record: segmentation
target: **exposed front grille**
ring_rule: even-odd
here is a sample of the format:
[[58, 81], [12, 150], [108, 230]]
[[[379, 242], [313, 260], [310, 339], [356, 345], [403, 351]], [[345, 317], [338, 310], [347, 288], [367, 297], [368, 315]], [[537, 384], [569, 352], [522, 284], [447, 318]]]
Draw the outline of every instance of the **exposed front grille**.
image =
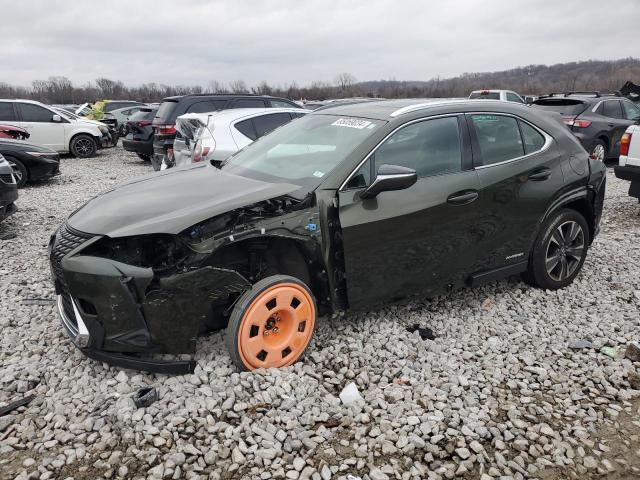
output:
[[16, 183], [14, 181], [14, 180], [13, 176], [10, 174], [0, 174], [0, 180], [5, 183], [10, 184]]
[[55, 239], [51, 251], [50, 260], [54, 277], [54, 281], [62, 298], [62, 306], [66, 315], [71, 321], [75, 321], [75, 314], [71, 300], [68, 287], [64, 279], [61, 263], [62, 259], [70, 252], [94, 236], [93, 235], [75, 230], [65, 223], [58, 230], [55, 235]]

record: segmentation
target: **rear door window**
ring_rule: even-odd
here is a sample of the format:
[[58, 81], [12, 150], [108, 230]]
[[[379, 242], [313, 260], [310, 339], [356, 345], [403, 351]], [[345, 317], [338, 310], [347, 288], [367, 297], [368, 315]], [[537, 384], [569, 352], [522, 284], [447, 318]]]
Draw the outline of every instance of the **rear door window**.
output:
[[243, 121], [242, 121], [235, 124], [235, 128], [241, 133], [248, 138], [255, 141], [258, 137], [254, 128], [253, 119], [248, 119]]
[[268, 133], [282, 125], [291, 121], [290, 113], [278, 113], [274, 114], [271, 114], [259, 116], [254, 118], [254, 125], [258, 138]]
[[514, 159], [524, 155], [524, 149], [521, 138], [517, 120], [515, 118], [501, 115], [485, 114], [476, 114], [471, 116], [472, 122], [475, 129], [482, 159], [483, 165], [490, 165]]
[[0, 121], [16, 121], [18, 120], [14, 110], [13, 103], [11, 102], [0, 102]]
[[264, 100], [260, 99], [236, 99], [232, 107], [233, 108], [264, 108], [267, 106]]
[[26, 122], [30, 122], [45, 123], [52, 122], [53, 113], [47, 109], [44, 108], [38, 105], [25, 103], [19, 103], [18, 105], [21, 112], [22, 121]]
[[622, 111], [619, 100], [608, 100], [603, 103], [603, 107], [602, 114], [607, 117], [612, 118], [620, 119], [624, 118], [622, 114]]

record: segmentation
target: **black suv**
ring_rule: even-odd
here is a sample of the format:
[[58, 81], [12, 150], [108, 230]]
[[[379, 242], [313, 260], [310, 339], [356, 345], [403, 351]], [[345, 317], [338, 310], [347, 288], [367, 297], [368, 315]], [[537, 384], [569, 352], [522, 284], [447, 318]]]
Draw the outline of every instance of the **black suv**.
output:
[[565, 123], [579, 140], [592, 157], [600, 161], [605, 161], [619, 156], [621, 138], [628, 126], [632, 124], [640, 115], [640, 108], [628, 99], [621, 97], [619, 93], [583, 92], [569, 92], [565, 93], [555, 93], [541, 97], [532, 103], [532, 107], [557, 112], [561, 114]]
[[250, 95], [218, 94], [195, 94], [191, 95], [168, 97], [163, 100], [153, 121], [154, 132], [154, 153], [152, 161], [155, 170], [159, 170], [163, 160], [168, 159], [170, 164], [173, 151], [173, 146], [176, 135], [175, 123], [178, 116], [188, 113], [203, 113], [229, 109], [244, 108], [303, 108], [292, 101], [283, 98], [266, 96]]
[[150, 161], [153, 154], [153, 141], [154, 131], [152, 123], [158, 109], [157, 107], [144, 107], [132, 115], [127, 122], [126, 127], [126, 138], [123, 139], [122, 143], [124, 150], [136, 153], [138, 157], [146, 161]]
[[580, 272], [598, 227], [603, 205], [606, 167], [591, 158], [572, 134], [554, 117], [516, 103], [489, 100], [421, 102], [403, 100], [360, 103], [319, 109], [283, 126], [241, 150], [217, 168], [203, 164], [136, 179], [99, 195], [74, 212], [50, 240], [50, 256], [62, 322], [76, 345], [87, 355], [128, 367], [177, 372], [193, 368], [193, 362], [161, 363], [138, 355], [194, 353], [198, 333], [226, 327], [225, 339], [232, 360], [242, 369], [288, 366], [298, 360], [310, 342], [318, 316], [346, 309], [364, 309], [410, 295], [433, 295], [522, 273], [528, 282], [544, 289], [558, 289], [570, 284]]

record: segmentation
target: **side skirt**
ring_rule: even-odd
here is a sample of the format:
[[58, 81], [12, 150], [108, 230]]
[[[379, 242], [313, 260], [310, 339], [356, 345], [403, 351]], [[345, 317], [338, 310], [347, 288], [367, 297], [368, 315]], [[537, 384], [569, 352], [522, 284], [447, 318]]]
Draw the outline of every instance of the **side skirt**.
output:
[[505, 278], [509, 276], [519, 274], [526, 271], [528, 262], [527, 261], [523, 261], [514, 264], [500, 267], [494, 269], [481, 271], [470, 275], [467, 280], [467, 285], [471, 287], [476, 287], [487, 283]]

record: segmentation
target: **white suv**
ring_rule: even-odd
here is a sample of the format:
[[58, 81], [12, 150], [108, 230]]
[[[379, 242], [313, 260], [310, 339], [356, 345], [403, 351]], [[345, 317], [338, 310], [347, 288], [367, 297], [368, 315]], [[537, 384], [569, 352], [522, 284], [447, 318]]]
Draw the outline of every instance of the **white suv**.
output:
[[38, 145], [49, 148], [61, 153], [69, 152], [78, 157], [92, 157], [99, 148], [110, 141], [108, 126], [99, 123], [63, 116], [51, 108], [39, 102], [28, 100], [6, 100], [0, 99], [0, 124], [16, 126], [26, 129], [30, 133], [29, 142]]
[[264, 135], [296, 118], [306, 115], [311, 110], [292, 108], [248, 108], [244, 109], [232, 109], [214, 112], [207, 114], [185, 114], [176, 119], [176, 128], [179, 132], [174, 143], [174, 158], [175, 166], [184, 166], [192, 163], [205, 162], [209, 165], [213, 162], [220, 162]]
[[621, 179], [630, 181], [631, 183], [629, 191], [629, 195], [636, 198], [640, 201], [640, 116], [633, 125], [629, 126], [623, 135], [620, 142], [620, 150], [619, 165], [614, 167], [616, 177]]

